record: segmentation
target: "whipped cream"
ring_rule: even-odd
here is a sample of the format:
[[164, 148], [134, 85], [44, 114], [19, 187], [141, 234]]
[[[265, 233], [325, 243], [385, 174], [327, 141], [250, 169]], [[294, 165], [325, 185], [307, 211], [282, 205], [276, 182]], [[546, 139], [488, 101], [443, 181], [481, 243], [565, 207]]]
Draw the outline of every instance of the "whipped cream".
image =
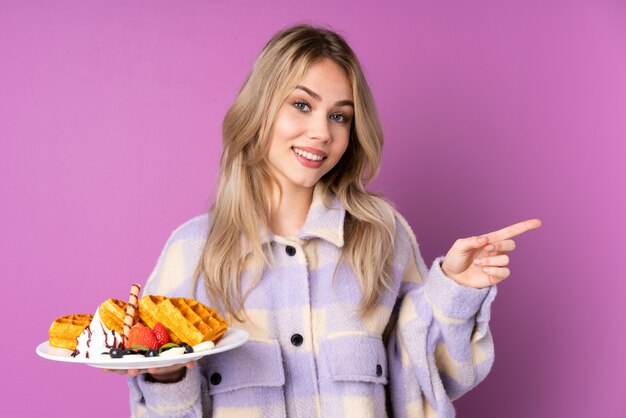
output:
[[209, 341], [205, 341], [193, 346], [194, 352], [199, 352], [212, 349], [216, 346], [213, 342]]
[[121, 335], [115, 331], [108, 329], [101, 321], [98, 308], [91, 322], [77, 338], [77, 346], [71, 357], [84, 358], [93, 358], [99, 356], [104, 352], [108, 353], [111, 348], [117, 348], [121, 346], [123, 340]]

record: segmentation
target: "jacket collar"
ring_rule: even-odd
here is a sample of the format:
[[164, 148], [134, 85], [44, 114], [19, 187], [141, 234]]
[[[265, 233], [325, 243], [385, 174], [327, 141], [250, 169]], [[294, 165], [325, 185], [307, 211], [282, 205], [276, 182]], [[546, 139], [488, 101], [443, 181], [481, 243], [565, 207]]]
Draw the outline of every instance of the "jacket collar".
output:
[[[305, 223], [298, 234], [298, 238], [305, 240], [313, 238], [321, 238], [333, 244], [338, 247], [343, 247], [344, 243], [344, 231], [345, 209], [337, 197], [337, 196], [326, 190], [319, 182], [315, 187], [311, 205]], [[323, 201], [328, 200], [328, 207]]]
[[[327, 241], [340, 248], [344, 246], [344, 229], [345, 209], [337, 197], [318, 183], [314, 189], [311, 205], [304, 224], [295, 237], [300, 240], [309, 240], [315, 238], [319, 238]], [[289, 242], [288, 238], [273, 235], [267, 228], [262, 228], [261, 233], [261, 240], [262, 244], [268, 243], [274, 241], [284, 243]], [[328, 207], [323, 201], [328, 200]]]

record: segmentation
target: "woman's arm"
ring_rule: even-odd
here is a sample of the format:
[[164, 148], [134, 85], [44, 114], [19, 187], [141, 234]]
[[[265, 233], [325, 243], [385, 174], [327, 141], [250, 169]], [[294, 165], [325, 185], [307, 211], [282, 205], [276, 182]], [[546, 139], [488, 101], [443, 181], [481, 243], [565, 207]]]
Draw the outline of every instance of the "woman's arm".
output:
[[391, 325], [393, 330], [387, 343], [390, 377], [390, 398], [394, 416], [429, 416], [429, 412], [436, 412], [439, 417], [454, 416], [454, 408], [451, 402], [478, 384], [489, 372], [493, 359], [493, 344], [488, 326], [490, 305], [496, 294], [496, 288], [475, 289], [462, 286], [444, 274], [440, 265], [441, 259], [436, 259], [430, 271], [425, 265], [414, 237], [406, 221], [398, 216], [395, 266], [401, 266], [399, 272], [401, 283], [396, 306], [395, 322]]
[[[523, 222], [483, 236], [457, 240], [445, 257], [436, 260], [428, 271], [419, 252], [417, 243], [406, 221], [399, 216], [397, 252], [405, 257], [397, 262], [403, 265], [402, 280], [396, 309], [397, 321], [388, 343], [388, 350], [391, 375], [390, 383], [393, 411], [396, 416], [428, 415], [428, 411], [437, 411], [438, 416], [454, 416], [453, 401], [482, 381], [489, 372], [494, 358], [493, 341], [488, 325], [491, 304], [496, 294], [495, 284], [508, 277], [508, 256], [503, 256], [515, 247], [512, 237], [540, 226], [540, 221], [535, 220]], [[482, 264], [476, 262], [480, 258]]]
[[[184, 365], [178, 365], [165, 368], [127, 371], [129, 376], [130, 398], [132, 416], [141, 417], [173, 416], [180, 417], [203, 417], [203, 406], [208, 404], [206, 380], [200, 363], [191, 362]], [[172, 233], [163, 250], [152, 273], [143, 289], [143, 295], [154, 294], [168, 296], [193, 297], [193, 273], [205, 239], [208, 217], [204, 215], [193, 219], [180, 227]]]

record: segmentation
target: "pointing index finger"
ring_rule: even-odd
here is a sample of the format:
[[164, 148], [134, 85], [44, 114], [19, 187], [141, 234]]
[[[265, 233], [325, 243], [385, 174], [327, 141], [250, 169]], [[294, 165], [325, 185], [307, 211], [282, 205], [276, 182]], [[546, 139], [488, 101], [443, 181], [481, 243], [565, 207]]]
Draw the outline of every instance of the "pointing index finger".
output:
[[490, 233], [483, 235], [488, 238], [489, 243], [505, 240], [522, 234], [533, 229], [540, 227], [542, 223], [539, 219], [533, 219], [520, 222]]

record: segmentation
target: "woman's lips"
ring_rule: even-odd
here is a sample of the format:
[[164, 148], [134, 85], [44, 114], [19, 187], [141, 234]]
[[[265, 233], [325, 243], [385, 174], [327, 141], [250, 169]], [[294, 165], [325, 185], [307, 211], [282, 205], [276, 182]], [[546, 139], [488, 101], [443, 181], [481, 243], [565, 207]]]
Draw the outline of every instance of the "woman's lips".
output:
[[292, 149], [297, 150], [299, 150], [303, 152], [312, 154], [315, 156], [323, 157], [323, 158], [327, 157], [327, 153], [321, 150], [315, 148], [309, 147], [297, 146], [293, 146]]
[[318, 168], [322, 165], [324, 160], [328, 156], [324, 152], [312, 148], [304, 147], [292, 147], [292, 151], [296, 158], [300, 163], [306, 167], [311, 168]]

